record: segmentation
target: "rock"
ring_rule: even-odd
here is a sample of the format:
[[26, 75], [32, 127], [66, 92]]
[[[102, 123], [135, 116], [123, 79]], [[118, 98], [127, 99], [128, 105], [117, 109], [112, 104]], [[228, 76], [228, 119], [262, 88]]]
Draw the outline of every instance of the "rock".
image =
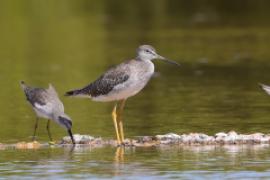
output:
[[137, 147], [152, 147], [158, 145], [158, 143], [154, 142], [149, 142], [141, 143], [135, 142], [131, 145]]
[[169, 140], [167, 139], [172, 140], [177, 140], [181, 139], [181, 136], [178, 135], [173, 133], [167, 133], [169, 134], [161, 135], [156, 135], [156, 139], [161, 140]]
[[225, 137], [227, 137], [227, 134], [216, 134], [215, 137], [215, 141], [218, 143], [224, 143], [225, 141]]
[[238, 135], [235, 131], [231, 131], [226, 135], [233, 137], [237, 137]]
[[26, 144], [26, 148], [29, 149], [37, 149], [41, 147], [41, 144], [39, 142], [35, 141], [31, 142], [30, 142]]
[[215, 138], [216, 137], [210, 136], [209, 136], [205, 139], [204, 144], [215, 144], [216, 143]]
[[215, 138], [220, 137], [226, 137], [227, 135], [227, 134], [223, 132], [220, 132], [215, 134]]
[[5, 149], [5, 145], [1, 143], [0, 144], [0, 150], [4, 150]]
[[256, 143], [261, 143], [261, 139], [263, 138], [264, 134], [260, 133], [253, 133], [255, 134], [251, 134], [251, 136], [252, 140]]
[[[91, 141], [95, 140], [95, 138], [93, 136], [87, 135], [74, 134], [73, 137], [76, 144], [90, 144]], [[71, 144], [72, 142], [70, 136], [66, 136], [62, 138], [62, 140], [61, 144]]]
[[16, 144], [15, 143], [15, 148], [18, 149], [37, 149], [41, 147], [41, 144], [39, 142], [35, 141], [31, 142], [27, 142], [29, 143], [24, 142], [20, 142]]
[[168, 139], [164, 139], [166, 140], [161, 140], [160, 143], [163, 144], [172, 144], [172, 140]]
[[248, 143], [253, 143], [253, 139], [251, 135], [240, 134], [238, 137], [239, 137], [239, 141], [245, 144]]
[[265, 136], [261, 138], [261, 143], [265, 144], [269, 144], [270, 140], [270, 136]]
[[20, 142], [16, 144], [15, 147], [17, 149], [26, 149], [27, 145], [27, 143], [25, 142]]
[[194, 139], [195, 143], [205, 143], [209, 137], [208, 135], [200, 133], [196, 133], [194, 136]]
[[[156, 138], [152, 136], [141, 136], [139, 137], [138, 138], [137, 143], [141, 143], [150, 142], [154, 140]], [[159, 136], [158, 134], [157, 136]]]
[[231, 131], [226, 135], [228, 136], [225, 136], [223, 140], [224, 140], [225, 143], [233, 144], [237, 144], [236, 143], [238, 139], [238, 135], [235, 131]]
[[181, 136], [173, 133], [167, 133], [169, 134], [161, 135], [156, 135], [155, 138], [160, 141], [161, 144], [174, 144], [179, 143], [180, 140], [181, 142]]

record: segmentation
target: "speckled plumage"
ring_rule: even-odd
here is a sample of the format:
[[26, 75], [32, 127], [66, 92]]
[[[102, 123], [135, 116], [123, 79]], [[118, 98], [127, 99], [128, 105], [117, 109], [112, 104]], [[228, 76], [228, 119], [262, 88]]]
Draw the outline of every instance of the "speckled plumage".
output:
[[81, 89], [74, 90], [66, 93], [67, 96], [87, 96], [91, 98], [96, 101], [114, 101], [123, 99], [134, 95], [138, 93], [147, 83], [150, 79], [154, 72], [154, 64], [150, 61], [143, 61], [139, 59], [133, 59], [122, 63], [110, 69], [96, 80], [85, 87]]
[[119, 84], [124, 83], [127, 79], [128, 81], [129, 76], [124, 72], [119, 71], [115, 71], [113, 68], [106, 73], [97, 79], [97, 80], [83, 88], [78, 90], [76, 90], [72, 93], [75, 95], [75, 94], [86, 95], [90, 96], [94, 98], [100, 96], [108, 94], [111, 90], [112, 91], [115, 86]]

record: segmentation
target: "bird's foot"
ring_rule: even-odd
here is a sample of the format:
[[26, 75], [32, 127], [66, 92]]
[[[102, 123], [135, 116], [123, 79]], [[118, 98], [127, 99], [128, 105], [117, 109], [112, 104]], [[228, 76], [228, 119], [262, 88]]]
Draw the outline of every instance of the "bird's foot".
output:
[[128, 145], [128, 143], [124, 142], [119, 142], [118, 144], [117, 142], [117, 147], [124, 147]]

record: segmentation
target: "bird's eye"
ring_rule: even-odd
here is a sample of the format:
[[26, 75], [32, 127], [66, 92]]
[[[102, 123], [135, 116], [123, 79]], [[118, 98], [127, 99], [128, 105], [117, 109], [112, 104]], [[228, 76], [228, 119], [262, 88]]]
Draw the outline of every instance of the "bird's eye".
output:
[[150, 53], [152, 53], [150, 51], [146, 49], [145, 52]]

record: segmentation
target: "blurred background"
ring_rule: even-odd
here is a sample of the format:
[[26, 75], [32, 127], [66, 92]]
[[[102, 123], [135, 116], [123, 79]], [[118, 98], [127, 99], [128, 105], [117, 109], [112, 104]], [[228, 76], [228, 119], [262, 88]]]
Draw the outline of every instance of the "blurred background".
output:
[[[33, 132], [35, 116], [27, 102], [19, 85], [19, 80], [24, 80], [30, 85], [41, 87], [47, 87], [49, 82], [54, 85], [64, 103], [67, 114], [71, 116], [74, 122], [74, 133], [114, 138], [114, 130], [110, 114], [114, 103], [104, 103], [92, 102], [88, 99], [79, 99], [62, 97], [67, 90], [81, 87], [93, 81], [110, 67], [135, 56], [135, 49], [142, 44], [150, 44], [154, 46], [159, 54], [181, 63], [181, 69], [155, 60], [157, 74], [142, 92], [128, 100], [125, 112], [125, 129], [127, 137], [161, 134], [171, 132], [179, 133], [200, 132], [211, 134], [221, 131], [234, 130], [243, 133], [261, 132], [268, 133], [270, 128], [270, 98], [259, 88], [258, 83], [270, 83], [270, 20], [270, 1], [264, 0], [188, 0], [139, 0], [135, 1], [129, 0], [79, 0], [75, 1], [67, 0], [28, 0], [24, 1], [15, 0], [11, 1], [0, 1], [0, 122], [1, 126], [0, 135], [0, 142], [15, 142], [23, 140], [29, 140]], [[38, 133], [39, 141], [47, 141], [46, 126], [46, 121], [40, 121]], [[53, 124], [52, 131], [53, 137], [57, 140], [66, 134], [65, 130]]]

